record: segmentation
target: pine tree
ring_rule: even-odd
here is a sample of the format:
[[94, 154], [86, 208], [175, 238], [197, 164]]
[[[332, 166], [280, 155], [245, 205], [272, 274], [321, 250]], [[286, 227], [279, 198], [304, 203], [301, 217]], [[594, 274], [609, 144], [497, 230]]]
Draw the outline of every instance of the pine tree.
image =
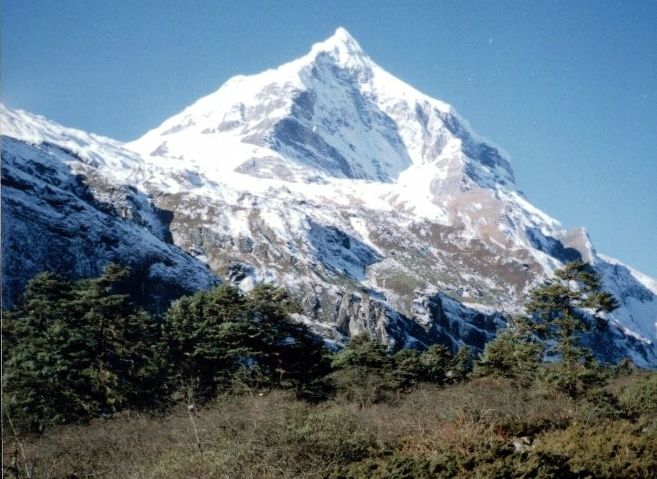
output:
[[420, 357], [420, 362], [422, 366], [423, 374], [423, 381], [439, 384], [444, 384], [446, 380], [446, 376], [453, 357], [448, 348], [442, 345], [433, 345], [423, 351]]
[[413, 349], [402, 349], [394, 355], [394, 368], [393, 375], [399, 381], [400, 386], [405, 387], [421, 382], [437, 384], [444, 384], [446, 381], [446, 376], [453, 360], [453, 357], [445, 346], [441, 345], [433, 345], [423, 351]]
[[421, 352], [415, 349], [403, 349], [394, 354], [394, 368], [393, 375], [401, 387], [407, 387], [424, 380], [425, 376], [424, 368], [421, 360], [422, 356]]
[[456, 353], [450, 362], [449, 370], [446, 375], [447, 380], [452, 383], [456, 383], [465, 381], [473, 370], [474, 362], [473, 354], [471, 348], [467, 345], [463, 345]]
[[81, 335], [80, 354], [88, 355], [89, 365], [85, 370], [85, 374], [91, 381], [91, 392], [102, 412], [111, 413], [127, 407], [150, 407], [149, 402], [157, 396], [158, 390], [159, 369], [156, 361], [157, 353], [157, 333], [156, 324], [146, 312], [135, 307], [128, 294], [119, 291], [123, 283], [129, 280], [130, 271], [116, 264], [108, 264], [100, 277], [81, 281], [76, 284], [72, 301], [67, 305], [78, 319], [76, 334]]
[[511, 320], [506, 328], [498, 332], [495, 338], [487, 343], [481, 356], [476, 363], [474, 373], [478, 376], [496, 376], [514, 379], [528, 385], [534, 379], [544, 353], [544, 348], [531, 332], [531, 326], [523, 316]]
[[582, 345], [580, 334], [605, 321], [600, 313], [613, 311], [618, 305], [612, 294], [602, 291], [599, 276], [589, 265], [581, 261], [574, 261], [555, 271], [554, 277], [541, 286], [532, 290], [526, 309], [532, 320], [531, 324], [534, 333], [546, 340], [550, 350], [558, 356], [559, 362], [553, 369], [548, 377], [549, 381], [562, 391], [574, 397], [581, 395], [584, 391], [601, 384], [603, 378], [590, 350]]
[[248, 339], [252, 335], [249, 327], [247, 310], [245, 300], [238, 289], [229, 285], [222, 285], [210, 291], [201, 291], [192, 296], [184, 297], [175, 302], [167, 312], [162, 325], [164, 347], [166, 351], [166, 361], [171, 367], [171, 377], [175, 391], [181, 394], [188, 403], [207, 400], [215, 396], [220, 385], [225, 384], [241, 358], [247, 358], [251, 353], [247, 346]]
[[334, 357], [332, 363], [334, 368], [343, 368], [351, 366], [355, 366], [364, 367], [372, 369], [384, 370], [391, 369], [392, 365], [392, 361], [384, 345], [364, 335], [357, 335], [352, 337], [347, 345], [338, 353]]
[[76, 344], [70, 326], [71, 318], [62, 303], [72, 295], [72, 287], [70, 283], [51, 273], [40, 273], [28, 282], [19, 306], [12, 311], [4, 313], [3, 350], [3, 402], [14, 423], [30, 430], [40, 430], [49, 425], [85, 417], [88, 409], [93, 409], [94, 405], [80, 399], [74, 391], [82, 385], [74, 372], [75, 359], [68, 352], [75, 349]]
[[6, 325], [5, 335], [4, 392], [8, 413], [14, 417], [13, 421], [27, 429], [40, 430], [54, 424], [84, 420], [105, 413], [111, 413], [127, 407], [143, 407], [156, 396], [154, 375], [157, 370], [153, 347], [155, 340], [152, 320], [147, 314], [135, 310], [127, 296], [114, 293], [114, 286], [126, 277], [127, 273], [111, 264], [100, 278], [80, 281], [72, 284], [50, 273], [39, 274], [29, 282], [20, 305], [5, 315]]
[[246, 294], [246, 303], [249, 310], [252, 329], [257, 332], [253, 337], [254, 341], [252, 348], [257, 354], [255, 359], [273, 384], [278, 386], [298, 388], [303, 384], [322, 376], [328, 372], [329, 365], [323, 340], [311, 332], [306, 325], [292, 320], [290, 315], [301, 313], [301, 308], [297, 302], [292, 299], [286, 290], [266, 285], [259, 285]]
[[206, 401], [222, 390], [239, 384], [245, 386], [298, 388], [327, 372], [328, 365], [322, 341], [304, 325], [293, 321], [290, 315], [301, 310], [284, 290], [263, 285], [258, 286], [245, 295], [231, 285], [222, 285], [209, 292], [200, 292], [190, 297], [182, 298], [172, 305], [163, 321], [163, 338], [167, 351], [167, 363], [172, 366], [171, 376], [176, 389], [188, 402]]

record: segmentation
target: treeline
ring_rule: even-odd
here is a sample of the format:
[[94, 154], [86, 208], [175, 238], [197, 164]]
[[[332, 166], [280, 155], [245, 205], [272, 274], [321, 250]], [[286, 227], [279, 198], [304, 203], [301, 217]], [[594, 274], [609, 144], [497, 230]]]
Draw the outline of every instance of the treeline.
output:
[[307, 327], [290, 320], [290, 314], [299, 311], [298, 307], [285, 291], [262, 285], [245, 294], [233, 286], [223, 285], [176, 301], [161, 319], [155, 319], [131, 301], [128, 293], [129, 271], [113, 264], [108, 266], [99, 278], [70, 282], [50, 273], [39, 274], [29, 282], [20, 305], [3, 316], [4, 364], [3, 388], [5, 412], [15, 425], [36, 432], [54, 424], [83, 421], [127, 409], [162, 410], [181, 400], [192, 405], [212, 399], [219, 391], [241, 388], [298, 388], [329, 371], [329, 359], [322, 340], [310, 332]]
[[359, 335], [337, 354], [326, 348], [324, 341], [301, 323], [292, 320], [292, 315], [302, 311], [285, 290], [261, 284], [247, 293], [227, 284], [178, 299], [161, 318], [153, 318], [129, 299], [129, 270], [111, 263], [100, 277], [71, 282], [51, 273], [39, 274], [29, 282], [20, 304], [4, 316], [4, 365], [3, 388], [5, 412], [14, 424], [24, 430], [39, 431], [57, 424], [86, 421], [94, 417], [107, 416], [126, 409], [160, 411], [181, 402], [193, 408], [225, 392], [244, 392], [274, 388], [294, 390], [298, 397], [310, 401], [321, 401], [331, 396], [340, 387], [349, 388], [352, 395], [362, 401], [376, 401], [391, 393], [423, 381], [440, 384], [463, 380], [472, 368], [470, 353], [464, 348], [454, 358], [444, 346], [432, 346], [427, 351], [404, 350], [392, 356], [383, 345]]
[[[404, 349], [393, 355], [385, 346], [363, 336], [355, 337], [338, 353], [325, 348], [324, 341], [292, 317], [302, 310], [285, 290], [261, 284], [246, 294], [227, 284], [176, 300], [162, 318], [154, 318], [130, 301], [128, 270], [110, 264], [99, 278], [71, 282], [50, 273], [39, 274], [29, 282], [21, 303], [12, 311], [5, 313], [3, 328], [4, 346], [3, 407], [12, 424], [23, 431], [42, 431], [56, 424], [79, 422], [125, 410], [163, 411], [182, 401], [191, 409], [225, 393], [251, 393], [268, 389], [292, 389], [298, 398], [315, 403], [340, 395], [363, 406], [387, 400], [422, 383], [441, 385], [458, 383], [474, 376], [500, 376], [524, 385], [539, 383], [575, 398], [596, 396], [606, 402], [610, 396], [600, 393], [609, 374], [580, 342], [580, 332], [602, 324], [597, 314], [617, 307], [613, 297], [601, 291], [599, 279], [588, 265], [577, 261], [558, 271], [554, 279], [532, 291], [525, 316], [514, 319], [476, 360], [466, 346], [454, 354], [442, 345], [434, 345], [423, 351]], [[561, 359], [547, 366], [541, 363], [548, 352]]]

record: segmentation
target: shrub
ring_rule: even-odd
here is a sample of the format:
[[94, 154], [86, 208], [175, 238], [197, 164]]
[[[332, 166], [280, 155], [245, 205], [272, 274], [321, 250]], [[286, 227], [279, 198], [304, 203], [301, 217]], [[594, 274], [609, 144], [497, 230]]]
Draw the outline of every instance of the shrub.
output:
[[637, 416], [643, 415], [648, 416], [657, 417], [657, 373], [652, 373], [648, 376], [640, 379], [634, 383], [627, 386], [619, 393], [619, 401], [622, 408], [629, 414]]

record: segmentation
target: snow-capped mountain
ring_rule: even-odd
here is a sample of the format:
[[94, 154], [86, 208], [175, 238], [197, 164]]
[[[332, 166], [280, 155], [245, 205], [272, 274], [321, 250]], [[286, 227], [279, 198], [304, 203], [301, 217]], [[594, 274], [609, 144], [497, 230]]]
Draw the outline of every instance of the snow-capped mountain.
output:
[[[501, 150], [475, 134], [450, 105], [424, 95], [376, 65], [342, 27], [329, 39], [316, 45], [302, 58], [256, 75], [233, 77], [215, 92], [203, 98], [128, 145], [63, 127], [27, 113], [3, 110], [3, 242], [5, 298], [11, 300], [33, 270], [44, 265], [83, 275], [109, 258], [157, 258], [143, 263], [165, 277], [184, 267], [189, 286], [205, 287], [215, 281], [207, 270], [247, 288], [255, 281], [272, 281], [287, 286], [301, 298], [306, 312], [301, 318], [328, 337], [339, 341], [348, 335], [366, 331], [399, 347], [440, 341], [455, 346], [466, 343], [480, 349], [504, 322], [504, 315], [517, 312], [528, 289], [566, 261], [580, 257], [594, 264], [622, 305], [610, 318], [612, 328], [590, 339], [600, 355], [612, 361], [629, 355], [642, 365], [657, 366], [657, 283], [613, 259], [597, 254], [583, 228], [563, 232], [559, 223], [531, 205], [516, 185], [508, 158]], [[65, 235], [62, 251], [82, 235], [87, 249], [74, 249], [67, 264], [51, 260], [46, 248]], [[99, 246], [101, 228], [116, 229], [113, 247]], [[83, 211], [86, 219], [59, 215], [62, 205]], [[45, 242], [38, 255], [22, 246], [33, 240]], [[47, 199], [53, 187], [67, 196], [59, 202]], [[8, 266], [8, 257], [16, 267], [24, 262], [32, 266], [25, 271]], [[156, 249], [158, 254], [141, 253], [143, 244]]]

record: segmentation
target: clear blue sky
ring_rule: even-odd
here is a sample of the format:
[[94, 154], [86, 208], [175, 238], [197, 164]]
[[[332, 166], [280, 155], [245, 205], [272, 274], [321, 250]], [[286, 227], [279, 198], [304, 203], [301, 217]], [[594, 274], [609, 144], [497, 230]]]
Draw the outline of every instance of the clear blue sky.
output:
[[428, 94], [453, 104], [477, 131], [509, 151], [519, 184], [533, 202], [568, 227], [586, 225], [597, 248], [657, 278], [657, 2], [653, 0], [609, 1], [333, 1], [67, 0], [4, 0], [2, 12], [2, 101], [8, 105], [44, 115], [58, 122], [123, 140], [132, 140], [200, 97], [217, 89], [229, 76], [259, 72], [305, 54], [312, 43], [330, 36], [337, 26], [345, 26], [378, 64]]

